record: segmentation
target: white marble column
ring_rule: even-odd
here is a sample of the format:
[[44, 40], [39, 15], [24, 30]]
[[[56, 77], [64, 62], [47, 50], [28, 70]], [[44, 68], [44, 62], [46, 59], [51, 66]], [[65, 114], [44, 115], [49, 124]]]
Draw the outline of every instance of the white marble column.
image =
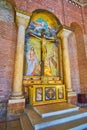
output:
[[64, 81], [66, 88], [66, 89], [68, 92], [72, 91], [71, 80], [70, 66], [69, 54], [68, 51], [69, 53], [68, 48], [68, 39], [69, 35], [73, 32], [72, 31], [67, 29], [68, 28], [63, 28], [59, 31], [58, 35], [61, 39], [62, 40], [62, 44], [63, 56], [63, 67]]
[[12, 97], [10, 98], [23, 98], [22, 85], [23, 73], [23, 69], [24, 55], [24, 49], [25, 35], [25, 30], [27, 27], [29, 22], [30, 16], [25, 14], [24, 12], [24, 14], [18, 10], [16, 10], [16, 21], [18, 28], [17, 44], [16, 51], [15, 59], [14, 74], [13, 88], [12, 93]]

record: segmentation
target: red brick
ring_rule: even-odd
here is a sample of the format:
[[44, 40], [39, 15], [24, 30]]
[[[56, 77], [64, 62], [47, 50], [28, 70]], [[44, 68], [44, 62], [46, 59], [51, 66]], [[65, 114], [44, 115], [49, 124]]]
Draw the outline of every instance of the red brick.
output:
[[[76, 34], [76, 43], [72, 36], [70, 37], [69, 44], [69, 53], [71, 72], [71, 77], [72, 87], [76, 92], [77, 93], [81, 91], [82, 92], [87, 94], [87, 82], [86, 84], [87, 76], [87, 34], [87, 6], [79, 8], [79, 7], [67, 2], [66, 0], [43, 0], [31, 0], [31, 2], [28, 0], [20, 1], [22, 0], [14, 0], [14, 7], [15, 7], [19, 8], [28, 12], [32, 12], [38, 9], [44, 9], [49, 11], [53, 13], [59, 19], [62, 24], [70, 27], [73, 29], [74, 29], [74, 33]], [[1, 88], [4, 90], [8, 91], [8, 93], [10, 93], [12, 89], [13, 76], [14, 68], [15, 51], [16, 47], [17, 33], [17, 28], [15, 22], [13, 23], [0, 21], [0, 90]], [[11, 0], [7, 0], [9, 1]], [[85, 39], [84, 37], [85, 35]]]

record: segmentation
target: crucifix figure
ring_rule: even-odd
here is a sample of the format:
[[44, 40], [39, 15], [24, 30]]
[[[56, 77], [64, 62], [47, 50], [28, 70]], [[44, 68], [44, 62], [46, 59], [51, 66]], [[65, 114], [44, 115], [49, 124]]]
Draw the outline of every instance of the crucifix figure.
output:
[[54, 92], [51, 88], [48, 93], [49, 94], [49, 98], [52, 99], [54, 95]]
[[[42, 59], [42, 64], [41, 67], [42, 67], [42, 75], [45, 75], [45, 76], [57, 76], [52, 73], [52, 70], [51, 70], [51, 74], [48, 72], [49, 69], [46, 69], [47, 68], [45, 63], [46, 60], [49, 63], [49, 68], [52, 69], [50, 63], [52, 63], [55, 69], [56, 68], [57, 71], [57, 62], [54, 60], [55, 55], [57, 55], [58, 52], [56, 54], [54, 54], [55, 53], [55, 49], [54, 49], [55, 47], [52, 48], [53, 52], [52, 54], [50, 54], [49, 59], [47, 55], [48, 55], [47, 53], [48, 53], [47, 47], [46, 44], [47, 44], [47, 42], [51, 42], [51, 43], [53, 42], [54, 44], [55, 42], [58, 43], [58, 40], [57, 37], [54, 38], [54, 37], [50, 39], [48, 39], [46, 38], [45, 31], [43, 29], [41, 33], [41, 37], [43, 38], [41, 39], [41, 52], [42, 52], [42, 58], [41, 59]], [[57, 60], [58, 60], [58, 59]], [[46, 68], [45, 67], [46, 67]]]
[[[38, 39], [40, 39], [41, 43], [41, 75], [44, 76], [45, 76], [45, 62], [47, 55], [47, 48], [46, 47], [47, 41], [54, 42], [55, 42], [55, 39], [48, 39], [46, 38], [44, 30], [41, 32], [41, 37], [38, 36], [34, 34], [29, 34], [37, 38]], [[54, 65], [55, 69], [57, 66], [57, 64], [54, 60], [52, 55], [49, 59]]]

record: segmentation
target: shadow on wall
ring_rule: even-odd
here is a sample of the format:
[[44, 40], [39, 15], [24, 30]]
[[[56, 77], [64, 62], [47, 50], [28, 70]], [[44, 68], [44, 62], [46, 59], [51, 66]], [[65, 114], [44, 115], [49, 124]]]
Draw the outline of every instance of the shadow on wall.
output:
[[11, 92], [11, 87], [10, 89], [11, 84], [9, 79], [5, 78], [1, 78], [0, 81], [0, 87], [1, 85], [0, 90], [0, 101], [4, 101], [5, 99], [5, 101], [9, 99]]

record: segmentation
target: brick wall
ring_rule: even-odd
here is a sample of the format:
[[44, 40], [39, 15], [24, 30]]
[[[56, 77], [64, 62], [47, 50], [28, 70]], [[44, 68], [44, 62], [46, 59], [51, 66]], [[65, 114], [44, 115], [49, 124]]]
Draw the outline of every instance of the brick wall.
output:
[[83, 8], [82, 12], [83, 10], [83, 20], [85, 28], [85, 34], [87, 34], [87, 5]]
[[86, 56], [87, 58], [87, 4], [83, 9], [82, 7], [83, 15], [83, 20], [85, 29], [84, 32], [84, 40], [85, 46]]
[[[86, 66], [87, 62], [86, 55], [86, 44], [87, 40], [85, 37], [85, 44], [84, 41], [84, 33], [87, 33], [86, 31], [87, 25], [87, 9], [85, 6], [84, 8], [71, 2], [71, 3], [65, 0], [54, 0], [56, 1], [48, 0], [50, 1], [44, 0], [39, 0], [39, 3], [38, 0], [25, 1], [24, 3], [17, 0], [15, 0], [16, 5], [17, 7], [27, 11], [30, 12], [31, 12], [37, 9], [45, 9], [50, 11], [55, 14], [60, 21], [63, 25], [70, 26], [74, 23], [78, 25], [77, 29], [76, 28], [75, 30], [76, 26], [72, 27], [74, 30], [74, 34], [76, 34], [76, 41], [73, 40], [72, 42], [70, 40], [69, 49], [70, 60], [71, 70], [72, 82], [72, 86], [76, 92], [80, 92], [86, 93], [87, 91], [86, 92], [87, 87], [86, 82], [87, 77]], [[80, 27], [80, 31], [78, 28], [78, 27]], [[75, 44], [73, 44], [74, 41]]]
[[15, 24], [13, 23], [8, 23], [1, 21], [0, 22], [0, 91], [2, 95], [6, 96], [6, 98], [9, 98], [9, 96], [11, 92], [12, 87], [13, 75], [14, 59], [15, 52], [16, 38], [16, 31]]
[[71, 75], [71, 82], [72, 88], [75, 92], [79, 93], [80, 91], [80, 81], [79, 76], [78, 63], [77, 51], [76, 46], [75, 34], [73, 33], [72, 33], [69, 38], [69, 43], [68, 44], [69, 50], [68, 48], [69, 54], [70, 65]]
[[26, 1], [28, 0], [23, 1], [15, 0], [15, 3], [16, 7], [21, 8], [19, 9], [25, 10], [29, 12], [32, 12], [36, 10], [37, 9], [45, 9], [55, 14], [60, 21], [63, 25], [66, 24], [64, 25], [71, 26], [69, 25], [73, 22], [79, 22], [82, 26], [83, 28], [82, 13], [82, 8], [78, 6], [76, 6], [72, 3], [67, 2], [69, 1], [63, 0], [58, 0], [52, 1], [54, 0], [49, 0], [49, 2], [46, 0], [39, 0], [39, 3], [38, 0], [32, 0], [28, 1], [30, 0]]
[[80, 26], [78, 24], [74, 23], [71, 25], [72, 29], [74, 29], [75, 36], [76, 42], [77, 57], [78, 67], [79, 73], [80, 85], [80, 89], [82, 93], [86, 93], [87, 95], [87, 82], [86, 84], [87, 78], [87, 61], [85, 47], [84, 40], [84, 36]]
[[[87, 44], [86, 46], [87, 40], [86, 36], [87, 34], [87, 6], [83, 8], [76, 6], [72, 3], [70, 3], [65, 0], [43, 0], [39, 0], [39, 3], [38, 0], [22, 0], [24, 1], [18, 0], [14, 0], [14, 6], [23, 10], [27, 10], [25, 11], [30, 12], [37, 10], [35, 9], [45, 9], [51, 12], [56, 15], [62, 24], [67, 26], [71, 26], [71, 23], [76, 22], [74, 23], [78, 23], [78, 25], [80, 25], [82, 32], [86, 33], [83, 36], [85, 36], [85, 43], [84, 45], [84, 41], [83, 37], [81, 41], [76, 40], [77, 44], [75, 45], [70, 45], [70, 49], [69, 54], [70, 52], [70, 58], [72, 70], [71, 74], [72, 76], [72, 85], [77, 92], [79, 92], [81, 88], [82, 92], [83, 92], [87, 91], [86, 81], [87, 75], [85, 74], [87, 74], [85, 70], [86, 70], [86, 55], [85, 55], [87, 52]], [[14, 66], [14, 62], [15, 52], [17, 32], [16, 31], [16, 27], [14, 23], [10, 23], [0, 21], [0, 90], [3, 90], [8, 95], [12, 88], [13, 74]], [[76, 74], [74, 76], [73, 69]], [[84, 61], [83, 64], [79, 64], [83, 61]], [[79, 79], [80, 79], [81, 80], [79, 85]], [[80, 52], [80, 48], [84, 48], [81, 50]], [[77, 35], [77, 39], [79, 39], [79, 38]], [[81, 77], [79, 78], [79, 73]], [[78, 69], [79, 71], [78, 73], [77, 71]], [[78, 43], [78, 48], [77, 46]], [[11, 0], [7, 0], [9, 1]], [[74, 52], [75, 50], [75, 54]], [[77, 56], [76, 54], [77, 52]], [[79, 61], [78, 59], [79, 57]], [[74, 68], [73, 66], [74, 64]], [[81, 73], [80, 71], [81, 69]], [[71, 49], [72, 48], [74, 49]], [[72, 52], [73, 50], [73, 53]], [[73, 55], [73, 58], [72, 56]], [[80, 86], [81, 84], [81, 87]]]

